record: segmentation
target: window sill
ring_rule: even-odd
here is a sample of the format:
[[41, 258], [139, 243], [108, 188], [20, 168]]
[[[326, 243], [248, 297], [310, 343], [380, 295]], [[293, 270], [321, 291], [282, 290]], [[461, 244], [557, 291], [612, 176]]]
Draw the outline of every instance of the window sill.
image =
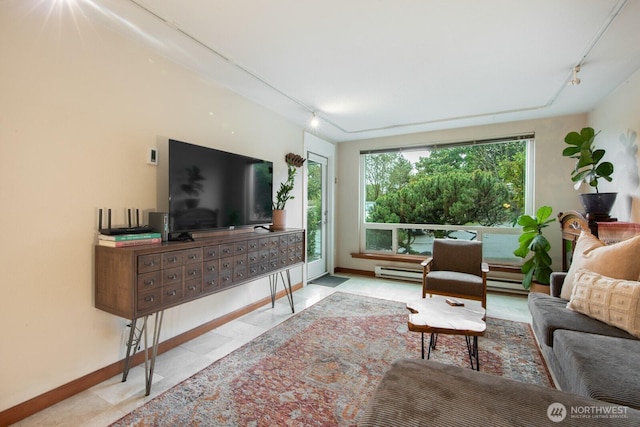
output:
[[[396, 262], [402, 262], [406, 263], [419, 264], [427, 258], [427, 256], [413, 255], [386, 254], [376, 253], [351, 253], [351, 257], [354, 258], [370, 260], [378, 260]], [[514, 273], [521, 274], [521, 267], [514, 265], [508, 265], [489, 262], [490, 271], [493, 272]]]

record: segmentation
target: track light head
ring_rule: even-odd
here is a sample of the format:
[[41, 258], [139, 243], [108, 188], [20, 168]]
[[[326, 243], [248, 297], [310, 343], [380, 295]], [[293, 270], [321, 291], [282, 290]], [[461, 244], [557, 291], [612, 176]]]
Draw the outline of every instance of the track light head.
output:
[[316, 128], [319, 126], [319, 119], [316, 114], [315, 112], [314, 112], [311, 119], [310, 120], [310, 124], [311, 128], [315, 129]]
[[576, 65], [573, 69], [573, 74], [572, 78], [568, 83], [568, 85], [576, 86], [580, 84], [581, 82], [580, 78], [577, 77], [577, 74], [580, 70], [580, 65]]

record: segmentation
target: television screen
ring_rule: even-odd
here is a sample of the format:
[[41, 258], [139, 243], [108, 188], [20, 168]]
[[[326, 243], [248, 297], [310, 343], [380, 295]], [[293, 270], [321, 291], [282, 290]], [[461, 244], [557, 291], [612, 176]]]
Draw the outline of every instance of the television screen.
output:
[[270, 224], [272, 219], [273, 166], [272, 162], [173, 140], [168, 140], [168, 189], [170, 224], [170, 232], [182, 232]]

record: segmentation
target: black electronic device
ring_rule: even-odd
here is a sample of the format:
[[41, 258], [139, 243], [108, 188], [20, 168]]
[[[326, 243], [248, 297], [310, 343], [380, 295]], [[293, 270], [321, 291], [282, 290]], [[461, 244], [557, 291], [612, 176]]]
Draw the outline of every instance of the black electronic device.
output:
[[183, 232], [195, 232], [222, 229], [226, 230], [270, 224], [272, 220], [273, 174], [273, 162], [174, 140], [166, 140], [159, 143], [157, 178], [158, 179], [157, 194], [158, 198], [157, 209], [168, 213], [169, 235], [178, 235]]
[[153, 232], [153, 229], [149, 226], [135, 226], [133, 227], [107, 228], [101, 229], [99, 231], [101, 234], [108, 235], [136, 234], [146, 233]]
[[147, 225], [139, 225], [139, 211], [140, 210], [136, 209], [136, 225], [132, 225], [131, 216], [131, 209], [128, 209], [128, 226], [124, 227], [111, 227], [111, 209], [107, 209], [107, 227], [103, 228], [102, 219], [103, 221], [102, 213], [102, 209], [99, 209], [99, 233], [105, 235], [112, 235], [135, 234], [148, 233], [154, 231], [151, 227]]
[[153, 231], [161, 234], [162, 241], [169, 241], [169, 214], [165, 212], [149, 212], [149, 225], [153, 230]]

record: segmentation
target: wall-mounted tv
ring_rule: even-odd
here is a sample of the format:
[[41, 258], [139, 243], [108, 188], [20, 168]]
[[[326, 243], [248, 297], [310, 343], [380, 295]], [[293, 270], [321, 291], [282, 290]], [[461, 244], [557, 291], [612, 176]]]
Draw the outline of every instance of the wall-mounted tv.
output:
[[272, 162], [170, 139], [159, 145], [158, 162], [158, 210], [169, 213], [170, 234], [221, 229], [229, 229], [271, 224], [272, 218], [273, 168]]

